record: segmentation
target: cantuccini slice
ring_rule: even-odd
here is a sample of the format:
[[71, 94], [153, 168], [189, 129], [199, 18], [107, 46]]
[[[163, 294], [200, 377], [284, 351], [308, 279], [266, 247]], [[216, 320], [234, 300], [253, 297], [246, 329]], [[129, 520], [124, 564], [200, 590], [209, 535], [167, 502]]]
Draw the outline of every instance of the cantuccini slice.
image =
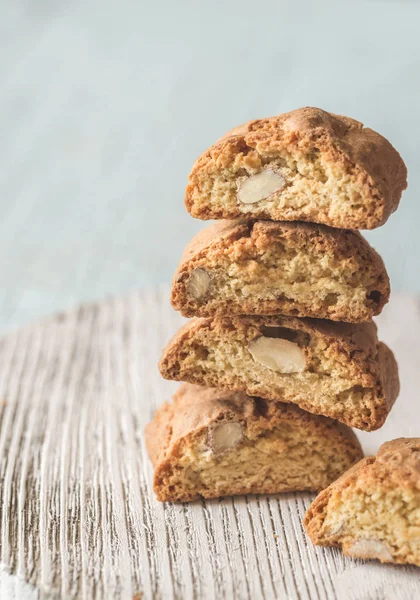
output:
[[370, 457], [362, 460], [326, 489], [320, 493], [308, 510], [304, 522], [307, 531], [314, 544], [324, 546], [340, 546], [347, 556], [365, 559], [377, 559], [382, 562], [399, 563], [408, 563], [420, 566], [420, 438], [400, 438], [382, 445], [376, 457]]
[[348, 322], [363, 322], [380, 313], [390, 294], [389, 278], [381, 258], [358, 232], [335, 229], [315, 224], [259, 221], [237, 221], [219, 221], [198, 234], [187, 247], [174, 277], [172, 292], [172, 305], [186, 317], [238, 314], [283, 315], [320, 318]]
[[148, 450], [155, 467], [154, 488], [159, 501], [190, 501], [201, 497], [208, 498], [239, 494], [264, 494], [298, 490], [317, 490], [322, 489], [363, 456], [359, 441], [350, 429], [334, 420], [308, 413], [295, 406], [250, 397], [242, 393], [229, 392], [184, 384], [171, 402], [160, 407], [146, 430], [146, 441]]
[[251, 121], [229, 132], [198, 158], [190, 174], [185, 199], [186, 207], [192, 216], [202, 219], [230, 219], [242, 216], [280, 221], [305, 221], [325, 224], [334, 227], [352, 229], [373, 229], [383, 224], [397, 207], [402, 193], [407, 185], [407, 173], [405, 165], [399, 154], [384, 137], [355, 120], [329, 113], [317, 108], [306, 107], [274, 117]]
[[379, 428], [384, 422], [398, 394], [399, 388], [398, 370], [393, 354], [385, 344], [378, 342], [375, 323], [347, 324], [328, 321], [282, 317], [235, 316], [215, 319], [193, 319], [180, 329], [164, 351], [159, 365], [163, 378], [194, 383], [206, 386], [241, 391], [268, 399], [293, 403], [310, 412], [335, 418], [348, 425], [369, 431]]

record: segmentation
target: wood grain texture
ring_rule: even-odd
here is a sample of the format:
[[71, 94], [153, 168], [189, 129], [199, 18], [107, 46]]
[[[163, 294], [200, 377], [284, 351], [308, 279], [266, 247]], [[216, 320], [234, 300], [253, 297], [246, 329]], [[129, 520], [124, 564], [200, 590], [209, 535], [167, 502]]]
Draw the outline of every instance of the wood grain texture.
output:
[[[379, 599], [408, 600], [420, 597], [419, 569], [358, 562], [345, 558], [337, 550], [313, 548], [302, 529], [301, 520], [312, 494], [289, 494], [267, 497], [238, 497], [183, 505], [159, 504], [152, 492], [152, 471], [144, 448], [143, 429], [156, 407], [169, 397], [176, 386], [160, 379], [156, 365], [162, 348], [182, 319], [170, 309], [166, 287], [108, 301], [52, 317], [9, 335], [0, 341], [0, 561], [3, 567], [0, 577], [0, 598], [78, 598], [247, 599]], [[419, 301], [413, 297], [396, 297], [381, 318], [380, 336], [394, 346], [401, 365], [402, 395], [385, 427], [379, 432], [360, 436], [371, 452], [383, 441], [401, 435], [418, 435], [417, 394], [420, 328]], [[24, 581], [17, 596], [5, 570]]]

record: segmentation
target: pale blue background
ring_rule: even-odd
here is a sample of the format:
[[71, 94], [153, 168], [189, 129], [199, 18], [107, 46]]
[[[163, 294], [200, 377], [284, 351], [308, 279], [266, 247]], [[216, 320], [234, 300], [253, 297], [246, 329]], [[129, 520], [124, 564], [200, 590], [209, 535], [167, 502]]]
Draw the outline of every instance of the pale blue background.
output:
[[409, 186], [398, 211], [383, 228], [367, 235], [386, 260], [394, 290], [420, 291], [419, 257], [420, 135], [420, 3], [415, 1], [313, 2], [255, 0], [202, 2], [185, 0], [41, 1], [0, 0], [0, 329], [16, 326], [53, 311], [160, 282], [169, 282], [184, 245], [203, 224], [190, 218], [183, 208], [183, 192], [190, 166], [197, 155], [228, 129], [244, 121], [310, 104], [354, 117], [387, 136], [400, 151], [409, 168]]

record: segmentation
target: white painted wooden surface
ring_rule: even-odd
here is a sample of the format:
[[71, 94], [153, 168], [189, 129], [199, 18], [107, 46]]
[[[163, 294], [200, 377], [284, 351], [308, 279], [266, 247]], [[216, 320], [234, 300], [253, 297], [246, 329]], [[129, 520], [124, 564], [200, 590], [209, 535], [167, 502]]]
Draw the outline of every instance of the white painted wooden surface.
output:
[[[175, 506], [156, 503], [151, 486], [152, 471], [144, 449], [143, 429], [156, 406], [166, 400], [177, 385], [161, 380], [156, 366], [162, 347], [182, 320], [169, 306], [167, 287], [89, 306], [48, 318], [0, 340], [0, 511], [0, 597], [33, 600], [40, 598], [79, 598], [246, 599], [372, 599], [413, 600], [420, 597], [420, 570], [347, 560], [336, 550], [315, 549], [302, 533], [301, 520], [312, 496], [308, 494], [287, 494], [276, 497], [241, 497]], [[401, 435], [419, 435], [418, 405], [420, 317], [419, 300], [409, 296], [396, 296], [380, 319], [382, 337], [394, 347], [401, 366], [402, 395], [383, 430], [361, 436], [367, 449], [373, 452], [382, 441]]]

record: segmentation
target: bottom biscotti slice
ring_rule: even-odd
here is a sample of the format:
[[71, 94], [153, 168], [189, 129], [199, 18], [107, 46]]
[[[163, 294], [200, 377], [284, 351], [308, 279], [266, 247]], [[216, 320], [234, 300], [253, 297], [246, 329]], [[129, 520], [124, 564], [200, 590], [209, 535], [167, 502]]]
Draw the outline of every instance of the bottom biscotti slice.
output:
[[237, 317], [191, 320], [177, 333], [164, 352], [160, 365], [162, 377], [207, 386], [241, 391], [269, 399], [293, 403], [310, 412], [335, 418], [350, 426], [369, 431], [379, 428], [384, 422], [399, 391], [398, 370], [392, 352], [377, 339], [376, 327], [373, 322], [365, 324], [345, 324], [319, 320], [284, 317]]
[[295, 406], [251, 397], [241, 393], [225, 392], [184, 383], [171, 402], [160, 407], [146, 430], [146, 441], [149, 454], [155, 467], [154, 488], [160, 501], [189, 501], [202, 497], [208, 498], [240, 494], [263, 494], [301, 490], [321, 490], [363, 456], [359, 442], [351, 429], [329, 418], [309, 414]]
[[378, 559], [382, 562], [414, 564], [420, 566], [420, 438], [400, 438], [382, 445], [376, 457], [369, 457], [361, 461], [326, 489], [320, 493], [308, 510], [304, 522], [307, 531], [314, 544], [325, 546], [340, 546], [346, 555], [357, 558], [368, 559]]

